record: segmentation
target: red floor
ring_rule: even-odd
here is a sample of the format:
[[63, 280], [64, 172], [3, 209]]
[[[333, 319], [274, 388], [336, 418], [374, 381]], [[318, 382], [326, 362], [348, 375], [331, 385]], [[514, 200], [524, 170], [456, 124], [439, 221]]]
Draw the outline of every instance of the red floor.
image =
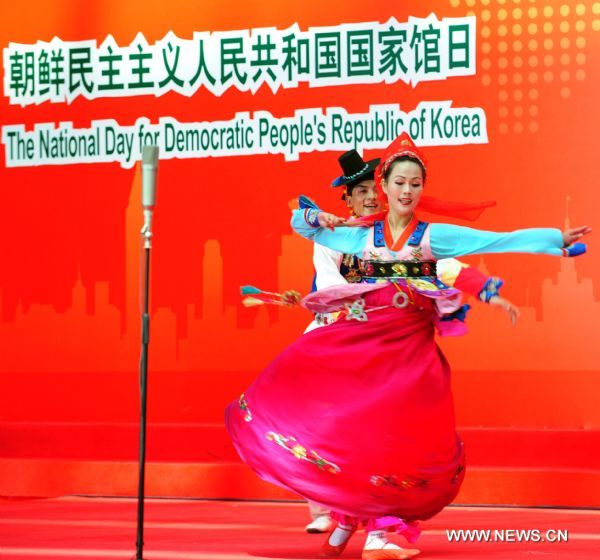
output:
[[[152, 560], [314, 559], [324, 536], [304, 534], [303, 529], [307, 516], [306, 506], [300, 503], [170, 500], [147, 500], [144, 559]], [[600, 555], [600, 510], [508, 508], [490, 507], [451, 507], [423, 525], [424, 532], [419, 542], [423, 559], [472, 560], [486, 558], [497, 560], [526, 558], [597, 559]], [[0, 499], [0, 556], [1, 560], [18, 559], [135, 559], [136, 501], [132, 499], [65, 497], [53, 499]], [[497, 530], [513, 542], [450, 542], [446, 532], [453, 529]], [[542, 538], [549, 530], [568, 531], [568, 542], [518, 542], [517, 534], [509, 530], [539, 531]], [[357, 534], [341, 558], [360, 558], [363, 535]]]

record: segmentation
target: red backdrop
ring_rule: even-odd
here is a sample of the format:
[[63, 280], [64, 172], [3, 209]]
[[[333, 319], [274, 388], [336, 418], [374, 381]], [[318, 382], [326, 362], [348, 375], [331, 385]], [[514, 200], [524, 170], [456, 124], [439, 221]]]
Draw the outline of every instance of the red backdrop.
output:
[[[531, 226], [597, 225], [600, 199], [596, 138], [600, 119], [595, 100], [600, 87], [600, 2], [485, 1], [361, 2], [332, 3], [238, 2], [91, 2], [64, 1], [3, 4], [0, 45], [51, 40], [55, 35], [64, 41], [95, 40], [100, 44], [109, 33], [121, 45], [129, 45], [140, 31], [151, 44], [169, 32], [188, 40], [194, 31], [221, 31], [273, 27], [284, 30], [296, 22], [300, 29], [360, 22], [408, 21], [409, 16], [476, 17], [476, 74], [409, 85], [401, 82], [279, 89], [275, 94], [265, 85], [254, 94], [231, 88], [218, 97], [201, 88], [190, 98], [171, 92], [161, 96], [86, 99], [80, 96], [70, 103], [10, 104], [5, 87], [0, 103], [1, 125], [72, 122], [74, 127], [88, 128], [92, 120], [113, 119], [127, 127], [143, 116], [155, 123], [165, 115], [182, 122], [230, 120], [239, 112], [269, 111], [275, 117], [290, 117], [297, 109], [336, 107], [363, 114], [374, 104], [400, 104], [402, 111], [413, 111], [421, 101], [452, 101], [454, 107], [482, 107], [487, 119], [488, 143], [428, 147], [430, 194], [452, 199], [499, 201], [478, 221], [478, 227], [502, 231]], [[136, 372], [139, 352], [139, 231], [141, 224], [139, 168], [125, 169], [116, 163], [6, 168], [6, 146], [0, 157], [0, 256], [0, 387], [0, 417], [3, 421], [134, 420], [137, 412], [136, 387], [120, 383]], [[247, 309], [240, 306], [239, 285], [249, 283], [268, 289], [295, 288], [307, 292], [311, 282], [310, 244], [291, 234], [288, 205], [301, 192], [336, 211], [343, 211], [338, 195], [327, 187], [338, 172], [337, 151], [314, 151], [289, 162], [281, 155], [267, 155], [161, 160], [152, 270], [152, 335], [149, 370], [155, 373], [150, 414], [154, 421], [219, 421], [225, 404], [310, 321], [302, 310]], [[599, 429], [600, 415], [595, 402], [599, 393], [600, 348], [598, 338], [600, 254], [591, 236], [589, 254], [574, 260], [516, 255], [469, 259], [470, 263], [506, 279], [504, 294], [521, 307], [521, 323], [513, 329], [503, 315], [475, 304], [469, 337], [441, 342], [456, 372], [459, 423], [463, 425], [578, 428]]]

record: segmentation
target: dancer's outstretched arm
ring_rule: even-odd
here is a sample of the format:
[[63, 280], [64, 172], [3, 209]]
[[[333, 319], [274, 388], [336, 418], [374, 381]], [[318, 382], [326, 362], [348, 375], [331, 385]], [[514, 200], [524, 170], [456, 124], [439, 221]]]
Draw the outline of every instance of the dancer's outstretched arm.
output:
[[318, 207], [294, 210], [292, 214], [291, 225], [297, 233], [315, 242], [345, 254], [351, 254], [361, 257], [365, 246], [369, 231], [369, 227], [335, 227], [345, 223], [346, 219], [322, 211]]
[[591, 228], [584, 226], [562, 232], [558, 229], [550, 228], [531, 228], [502, 233], [479, 230], [467, 227], [446, 224], [432, 223], [430, 227], [431, 235], [431, 246], [434, 256], [439, 259], [474, 254], [503, 253], [527, 253], [548, 254], [556, 256], [574, 256], [585, 251], [585, 247], [581, 246], [579, 251], [570, 252], [567, 248], [575, 241], [591, 232]]
[[[563, 232], [555, 228], [532, 228], [503, 233], [473, 229], [468, 227], [437, 223], [431, 223], [430, 228], [431, 249], [436, 259], [442, 259], [474, 254], [507, 253], [523, 253], [546, 254], [557, 256], [576, 256], [585, 251], [585, 245], [577, 244], [573, 248], [572, 244], [591, 232], [591, 228], [587, 226], [572, 228]], [[299, 234], [327, 247], [348, 254], [362, 255], [370, 228], [356, 227], [336, 227], [345, 224], [345, 219], [322, 211], [317, 206], [293, 211], [291, 225]]]

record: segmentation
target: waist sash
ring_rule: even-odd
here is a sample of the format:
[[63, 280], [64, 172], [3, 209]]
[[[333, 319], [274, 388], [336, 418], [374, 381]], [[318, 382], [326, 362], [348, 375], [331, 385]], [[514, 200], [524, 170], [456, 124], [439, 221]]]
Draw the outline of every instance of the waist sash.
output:
[[368, 278], [406, 278], [437, 277], [436, 261], [422, 261], [418, 262], [412, 261], [385, 261], [365, 260], [363, 263], [363, 277]]

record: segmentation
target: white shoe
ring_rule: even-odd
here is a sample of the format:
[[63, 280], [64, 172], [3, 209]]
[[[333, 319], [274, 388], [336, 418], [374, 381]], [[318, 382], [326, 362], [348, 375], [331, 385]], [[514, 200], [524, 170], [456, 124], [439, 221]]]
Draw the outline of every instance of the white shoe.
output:
[[333, 526], [333, 522], [329, 515], [322, 515], [315, 518], [312, 522], [307, 525], [305, 529], [307, 533], [325, 533], [330, 532]]

